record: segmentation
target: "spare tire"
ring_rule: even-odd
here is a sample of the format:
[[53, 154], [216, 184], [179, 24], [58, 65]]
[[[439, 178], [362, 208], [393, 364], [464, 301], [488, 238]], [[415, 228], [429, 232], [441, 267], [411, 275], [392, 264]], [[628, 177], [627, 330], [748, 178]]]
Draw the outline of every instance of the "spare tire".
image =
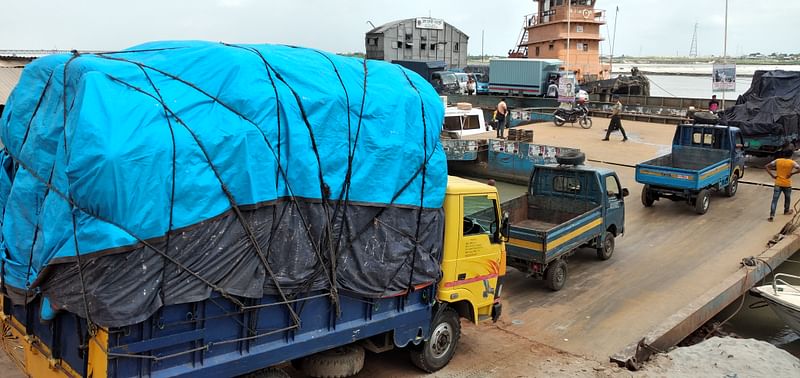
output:
[[703, 124], [716, 125], [719, 121], [719, 117], [715, 114], [711, 112], [705, 111], [700, 112], [695, 112], [693, 116], [695, 123]]
[[566, 152], [555, 156], [556, 160], [559, 164], [566, 165], [582, 165], [585, 161], [585, 154], [579, 150], [574, 152]]

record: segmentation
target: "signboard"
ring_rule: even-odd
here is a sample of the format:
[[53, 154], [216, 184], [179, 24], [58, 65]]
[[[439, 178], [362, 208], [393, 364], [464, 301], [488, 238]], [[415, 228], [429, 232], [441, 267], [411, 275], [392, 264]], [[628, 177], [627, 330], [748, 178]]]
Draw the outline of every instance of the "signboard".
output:
[[416, 21], [416, 29], [423, 29], [444, 30], [444, 22], [442, 19], [426, 18], [416, 18], [415, 23]]
[[736, 77], [736, 68], [735, 64], [714, 64], [712, 72], [712, 91], [720, 92], [735, 91]]
[[559, 79], [558, 86], [558, 101], [564, 103], [575, 103], [575, 89], [577, 85], [576, 80], [575, 74], [571, 72], [567, 72], [562, 74]]

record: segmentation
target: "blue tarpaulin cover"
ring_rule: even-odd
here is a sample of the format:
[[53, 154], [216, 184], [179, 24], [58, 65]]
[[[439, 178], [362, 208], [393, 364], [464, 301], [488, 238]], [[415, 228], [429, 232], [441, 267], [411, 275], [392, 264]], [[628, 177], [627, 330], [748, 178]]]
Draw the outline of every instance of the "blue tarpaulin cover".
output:
[[[189, 270], [204, 285], [241, 296], [261, 294], [226, 282], [241, 264], [220, 267], [212, 261], [180, 260], [187, 256], [224, 248], [255, 255], [250, 244], [255, 238], [264, 252], [291, 254], [287, 248], [274, 248], [278, 234], [305, 233], [307, 245], [317, 249], [319, 262], [341, 288], [367, 295], [383, 295], [438, 278], [435, 262], [440, 246], [441, 210], [447, 178], [445, 157], [438, 139], [444, 111], [436, 91], [418, 75], [392, 64], [345, 57], [310, 49], [276, 45], [234, 45], [197, 41], [152, 42], [114, 53], [52, 55], [33, 61], [25, 69], [2, 114], [0, 137], [4, 146], [0, 190], [2, 213], [3, 281], [7, 288], [23, 290], [42, 288], [55, 307], [85, 315], [122, 301], [102, 292], [133, 286], [126, 294], [144, 296], [150, 308], [129, 316], [111, 311], [105, 323], [122, 324], [142, 320], [146, 312], [168, 303], [168, 277], [147, 274], [147, 269], [167, 269], [163, 266], [139, 266], [138, 254], [152, 254]], [[357, 209], [411, 209], [402, 223], [407, 226], [401, 238], [384, 229], [374, 243], [356, 243], [360, 230], [352, 230], [348, 243], [337, 240], [349, 223], [367, 227], [384, 214]], [[408, 266], [428, 272], [394, 285], [363, 285], [341, 278], [360, 274], [384, 276]], [[378, 248], [399, 254], [394, 264], [383, 261], [367, 273], [341, 260], [349, 254], [374, 257]], [[82, 276], [92, 296], [84, 309], [85, 294], [78, 288], [79, 301], [62, 292]], [[287, 212], [288, 224], [274, 214], [280, 203], [304, 203]], [[259, 209], [270, 208], [270, 227], [258, 228]], [[201, 244], [185, 239], [194, 226], [205, 239]], [[220, 241], [234, 223], [239, 231], [235, 240]], [[197, 300], [209, 293], [173, 297], [172, 302]], [[407, 258], [425, 243], [427, 258]], [[270, 265], [293, 260], [289, 257], [269, 256]], [[263, 269], [248, 275], [274, 282]], [[201, 228], [217, 221], [212, 238]], [[274, 277], [289, 269], [285, 265], [272, 266]], [[334, 260], [345, 266], [332, 268], [324, 263]], [[123, 255], [105, 263], [101, 256]], [[309, 217], [326, 219], [310, 226]], [[60, 288], [46, 285], [57, 277]], [[146, 292], [149, 284], [161, 299]], [[288, 285], [295, 270], [281, 281]], [[256, 256], [251, 264], [258, 266], [263, 259]], [[96, 267], [114, 262], [114, 269]], [[369, 213], [369, 220], [352, 218]], [[155, 246], [169, 247], [154, 254]]]

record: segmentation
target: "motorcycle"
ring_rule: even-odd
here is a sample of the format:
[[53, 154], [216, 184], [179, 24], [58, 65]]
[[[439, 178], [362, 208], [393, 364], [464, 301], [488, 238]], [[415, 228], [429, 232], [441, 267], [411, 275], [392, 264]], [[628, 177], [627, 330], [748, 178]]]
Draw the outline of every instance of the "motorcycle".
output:
[[579, 106], [572, 109], [567, 109], [557, 108], [553, 115], [553, 121], [556, 126], [563, 126], [567, 121], [573, 124], [577, 121], [583, 129], [590, 129], [592, 125], [592, 121], [587, 108], [583, 106]]

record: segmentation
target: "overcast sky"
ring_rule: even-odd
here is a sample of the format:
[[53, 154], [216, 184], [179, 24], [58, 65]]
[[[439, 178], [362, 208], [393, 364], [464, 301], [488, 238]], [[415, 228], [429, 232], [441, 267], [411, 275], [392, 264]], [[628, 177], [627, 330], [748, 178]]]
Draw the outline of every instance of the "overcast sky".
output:
[[[364, 32], [372, 28], [367, 21], [378, 25], [395, 20], [430, 15], [442, 19], [470, 35], [469, 54], [481, 55], [481, 34], [485, 31], [484, 50], [486, 54], [503, 55], [517, 43], [524, 15], [535, 12], [532, 0], [370, 0], [335, 1], [327, 0], [127, 0], [3, 0], [3, 16], [0, 22], [0, 49], [118, 50], [147, 41], [174, 39], [199, 39], [240, 43], [273, 43], [299, 45], [337, 52], [364, 52]], [[600, 48], [605, 55], [610, 51], [610, 32], [614, 28], [615, 8], [619, 6], [617, 25], [615, 55], [688, 55], [695, 22], [699, 22], [698, 37], [699, 55], [722, 55], [725, 0], [597, 0], [597, 8], [606, 10], [608, 24], [601, 29], [606, 39]], [[756, 52], [800, 52], [795, 21], [800, 15], [800, 0], [729, 0], [728, 54], [735, 55]]]

